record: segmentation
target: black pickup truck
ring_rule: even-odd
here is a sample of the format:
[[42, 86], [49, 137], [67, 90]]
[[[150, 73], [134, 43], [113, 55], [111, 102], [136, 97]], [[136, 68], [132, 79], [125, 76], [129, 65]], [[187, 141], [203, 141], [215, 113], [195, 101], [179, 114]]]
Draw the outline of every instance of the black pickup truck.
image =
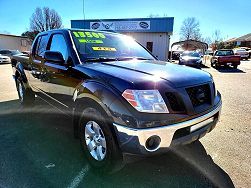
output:
[[124, 154], [134, 154], [149, 155], [165, 152], [172, 147], [182, 144], [187, 144], [199, 139], [214, 128], [219, 118], [222, 104], [220, 93], [216, 90], [212, 76], [207, 72], [162, 61], [158, 61], [154, 56], [138, 43], [128, 36], [108, 32], [74, 29], [61, 29], [40, 33], [33, 42], [30, 58], [13, 58], [12, 63], [17, 89], [21, 104], [29, 106], [33, 104], [36, 95], [62, 111], [73, 119], [73, 130], [75, 138], [80, 138], [80, 143], [86, 157], [93, 168], [100, 172], [110, 172], [122, 165]]

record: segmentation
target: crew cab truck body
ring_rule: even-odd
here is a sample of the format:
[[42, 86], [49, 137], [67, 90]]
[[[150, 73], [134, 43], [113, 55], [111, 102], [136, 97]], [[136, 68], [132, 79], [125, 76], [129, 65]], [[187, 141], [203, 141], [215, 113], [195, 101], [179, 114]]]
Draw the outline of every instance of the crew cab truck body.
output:
[[221, 107], [221, 95], [215, 88], [213, 79], [209, 73], [191, 68], [177, 65], [167, 62], [159, 61], [145, 49], [131, 38], [120, 34], [98, 31], [66, 29], [43, 32], [39, 34], [34, 41], [29, 59], [21, 61], [13, 59], [12, 64], [20, 101], [23, 105], [31, 105], [34, 101], [34, 93], [73, 118], [73, 128], [75, 137], [80, 138], [80, 144], [91, 166], [99, 172], [110, 172], [120, 167], [123, 162], [124, 153], [147, 155], [161, 153], [176, 145], [190, 143], [200, 138], [213, 129], [219, 119]]
[[211, 59], [211, 66], [217, 68], [219, 68], [221, 66], [229, 66], [229, 65], [233, 66], [233, 68], [237, 69], [238, 65], [240, 65], [240, 61], [241, 59], [239, 55], [234, 55], [234, 54], [233, 50], [229, 49], [223, 49], [221, 50], [216, 50], [214, 53], [213, 57]]

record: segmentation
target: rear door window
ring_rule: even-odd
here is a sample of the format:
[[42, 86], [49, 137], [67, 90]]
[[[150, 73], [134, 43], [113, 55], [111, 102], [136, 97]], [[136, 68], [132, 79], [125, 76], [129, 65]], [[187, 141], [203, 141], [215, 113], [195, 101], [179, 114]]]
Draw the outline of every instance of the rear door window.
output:
[[35, 57], [36, 59], [40, 59], [44, 56], [43, 55], [47, 48], [48, 35], [43, 35], [39, 37], [38, 40], [38, 41], [35, 53]]

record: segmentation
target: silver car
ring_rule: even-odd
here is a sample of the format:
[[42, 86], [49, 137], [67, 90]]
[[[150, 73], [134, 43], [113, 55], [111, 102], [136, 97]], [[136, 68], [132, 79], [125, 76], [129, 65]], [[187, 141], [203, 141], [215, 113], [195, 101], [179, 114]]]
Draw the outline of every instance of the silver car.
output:
[[11, 61], [11, 60], [8, 56], [4, 56], [0, 54], [0, 64], [3, 63], [10, 63]]
[[182, 53], [179, 59], [179, 63], [180, 65], [184, 65], [191, 66], [199, 68], [202, 66], [202, 60], [201, 56], [198, 52], [192, 51], [186, 51]]
[[234, 49], [234, 54], [236, 55], [238, 55], [242, 58], [240, 59], [244, 59], [248, 60], [249, 56], [248, 50], [247, 52], [245, 49], [238, 48], [240, 49]]

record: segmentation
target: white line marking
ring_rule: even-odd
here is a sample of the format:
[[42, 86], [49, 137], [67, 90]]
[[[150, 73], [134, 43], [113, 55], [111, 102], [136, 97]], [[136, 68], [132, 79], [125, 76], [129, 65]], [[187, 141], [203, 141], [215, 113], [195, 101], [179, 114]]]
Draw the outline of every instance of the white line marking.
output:
[[74, 178], [70, 184], [70, 185], [67, 186], [67, 188], [74, 188], [78, 187], [78, 186], [85, 176], [89, 169], [89, 166], [88, 165], [83, 168], [81, 170], [75, 178]]

